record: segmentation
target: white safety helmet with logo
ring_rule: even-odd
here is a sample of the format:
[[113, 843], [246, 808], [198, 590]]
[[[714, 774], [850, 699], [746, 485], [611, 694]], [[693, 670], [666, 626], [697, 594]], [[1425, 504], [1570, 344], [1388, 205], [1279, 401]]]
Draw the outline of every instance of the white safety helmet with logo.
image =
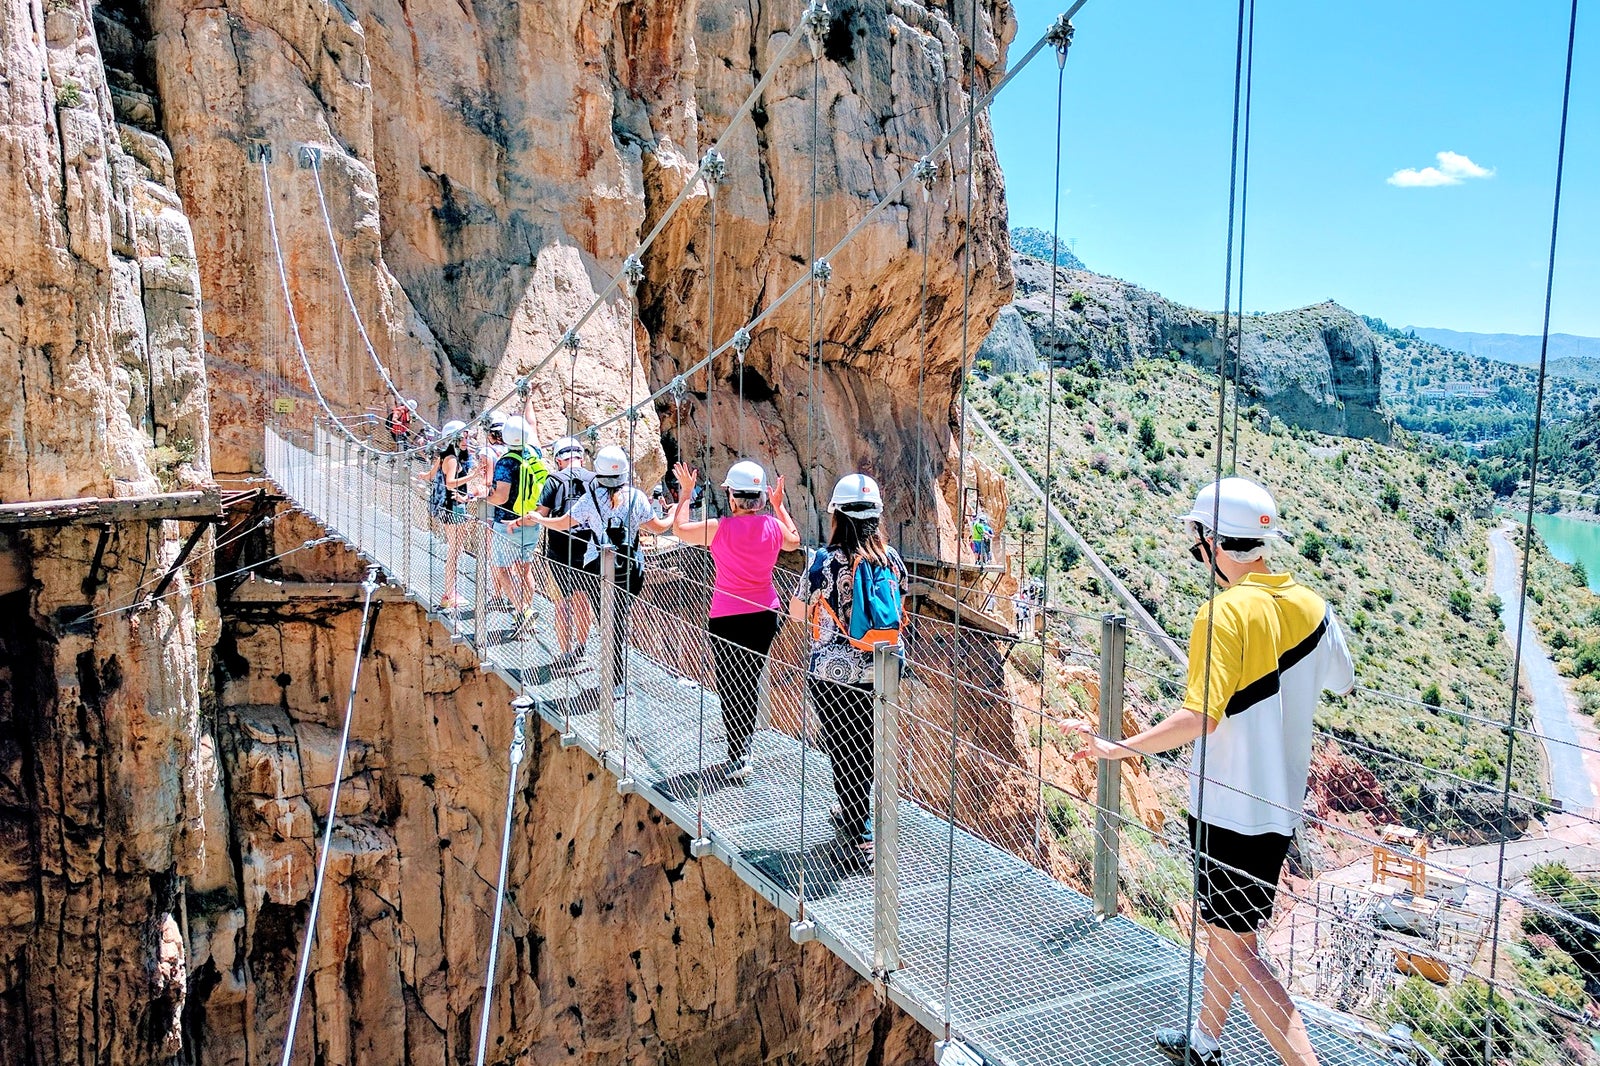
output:
[[732, 494], [739, 496], [757, 496], [765, 494], [768, 488], [766, 472], [760, 463], [748, 459], [733, 463], [721, 485]]
[[836, 483], [828, 508], [830, 512], [841, 512], [853, 518], [877, 518], [882, 516], [883, 502], [881, 491], [876, 481], [866, 474], [857, 473], [844, 476]]
[[527, 437], [527, 426], [522, 416], [514, 415], [505, 420], [501, 429], [503, 437], [507, 445], [513, 449], [521, 448], [525, 444]]
[[572, 459], [580, 459], [585, 455], [585, 450], [581, 442], [575, 437], [568, 436], [556, 440], [552, 446], [552, 453], [557, 462]]
[[596, 483], [604, 488], [613, 489], [622, 487], [626, 482], [629, 474], [630, 464], [627, 454], [622, 448], [614, 445], [602, 448], [596, 455], [593, 466]]
[[[1262, 541], [1281, 538], [1285, 535], [1280, 525], [1277, 506], [1271, 494], [1262, 486], [1247, 478], [1227, 477], [1202, 487], [1197, 494], [1191, 509], [1177, 519], [1186, 525], [1197, 540], [1206, 532], [1214, 532], [1217, 537], [1241, 540]], [[1261, 559], [1265, 552], [1265, 544], [1243, 551], [1229, 551], [1229, 555], [1240, 563]]]

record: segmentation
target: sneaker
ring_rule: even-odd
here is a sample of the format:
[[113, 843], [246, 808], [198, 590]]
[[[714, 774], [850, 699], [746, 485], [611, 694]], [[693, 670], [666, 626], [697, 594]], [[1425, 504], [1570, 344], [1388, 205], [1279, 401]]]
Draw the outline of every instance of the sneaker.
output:
[[515, 609], [509, 598], [502, 596], [496, 596], [489, 599], [485, 605], [486, 612], [509, 612]]
[[1220, 1048], [1206, 1053], [1199, 1052], [1190, 1046], [1188, 1033], [1179, 1029], [1163, 1028], [1155, 1031], [1154, 1040], [1157, 1049], [1182, 1066], [1223, 1066], [1223, 1057]]
[[748, 781], [754, 770], [753, 761], [749, 755], [745, 755], [732, 763], [732, 767], [728, 771], [726, 775], [728, 781], [737, 784], [743, 784]]

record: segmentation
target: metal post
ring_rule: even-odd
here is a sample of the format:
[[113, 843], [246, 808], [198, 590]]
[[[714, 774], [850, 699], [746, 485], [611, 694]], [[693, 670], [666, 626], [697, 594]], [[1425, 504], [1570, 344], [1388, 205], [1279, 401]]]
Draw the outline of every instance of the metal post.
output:
[[490, 564], [493, 550], [492, 507], [485, 498], [482, 502], [482, 511], [479, 533], [473, 540], [478, 547], [474, 560], [473, 646], [479, 658], [486, 658], [488, 649], [487, 642], [486, 606], [488, 601], [488, 590], [492, 582], [492, 569]]
[[901, 661], [898, 647], [880, 642], [874, 649], [874, 744], [873, 748], [874, 854], [874, 973], [883, 978], [900, 968], [899, 894], [898, 887], [898, 710]]
[[513, 736], [509, 751], [508, 786], [488, 957], [485, 992], [476, 1047], [475, 1066], [483, 1066], [485, 1060], [495, 981], [513, 818], [520, 766], [525, 754], [527, 717], [533, 702], [527, 696], [519, 696], [513, 703], [514, 713]]
[[[1120, 761], [1099, 760], [1096, 772], [1097, 781], [1093, 867], [1093, 895], [1097, 914], [1102, 918], [1114, 917], [1118, 909], [1118, 876], [1120, 833]], [[1102, 739], [1121, 742], [1125, 670], [1126, 619], [1123, 615], [1108, 613], [1102, 617], [1100, 672], [1099, 733]]]
[[[400, 487], [400, 521], [402, 528], [401, 558], [399, 565], [401, 585], [414, 592], [417, 587], [413, 570], [413, 559], [412, 555], [413, 541], [411, 506], [415, 495], [409, 470], [403, 463], [399, 463], [396, 474]], [[434, 605], [431, 594], [431, 580], [422, 589], [425, 607], [431, 609]]]
[[614, 690], [617, 680], [615, 673], [615, 650], [618, 637], [615, 628], [617, 607], [615, 577], [616, 567], [616, 549], [607, 543], [600, 550], [599, 632], [600, 638], [600, 725], [599, 746], [602, 754], [617, 750]]

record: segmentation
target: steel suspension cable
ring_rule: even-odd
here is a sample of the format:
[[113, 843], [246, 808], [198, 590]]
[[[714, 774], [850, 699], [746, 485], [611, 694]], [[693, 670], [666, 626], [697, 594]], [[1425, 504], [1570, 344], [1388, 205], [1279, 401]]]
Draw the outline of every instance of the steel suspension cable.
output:
[[[957, 525], [955, 551], [955, 584], [953, 595], [952, 663], [961, 661], [962, 570], [961, 555], [965, 501], [964, 496], [967, 449], [968, 361], [973, 243], [973, 209], [976, 189], [974, 170], [975, 165], [977, 66], [978, 0], [970, 0], [967, 80], [968, 96], [973, 108], [969, 115], [975, 119], [967, 127], [964, 224], [961, 343], [957, 383], [958, 429], [955, 514]], [[953, 927], [955, 863], [955, 828], [957, 820], [958, 754], [960, 719], [961, 685], [951, 684], [951, 740], [950, 749], [943, 976], [943, 1034], [945, 1042], [950, 1042], [952, 1025]]]
[[525, 750], [527, 716], [533, 702], [528, 696], [519, 696], [514, 703], [513, 735], [508, 754], [508, 782], [489, 948], [484, 996], [476, 1049], [475, 1066], [484, 1066], [486, 1053], [504, 905], [506, 876], [508, 871], [512, 824], [521, 766]]
[[818, 206], [820, 161], [819, 128], [820, 96], [820, 62], [822, 51], [822, 32], [812, 32], [811, 47], [813, 56], [811, 91], [811, 169], [809, 247], [808, 254], [810, 269], [807, 276], [809, 299], [808, 351], [810, 380], [807, 427], [811, 472], [808, 479], [817, 520], [819, 542], [825, 538], [818, 486], [820, 470], [818, 436], [816, 415], [823, 405], [819, 404], [817, 394], [820, 384], [820, 355], [817, 337], [819, 261], [817, 255]]
[[[802, 34], [793, 33], [785, 42], [712, 146], [712, 151], [719, 151], [743, 119], [748, 116], [797, 45]], [[519, 378], [519, 385], [529, 381], [551, 363], [618, 288], [624, 277], [624, 270], [619, 270], [545, 356]], [[301, 355], [314, 393], [338, 433], [360, 450], [395, 457], [409, 457], [423, 454], [431, 448], [432, 443], [391, 451], [381, 451], [372, 447], [348, 431], [330, 412], [302, 350]], [[697, 168], [630, 257], [641, 259], [689, 197], [702, 172]], [[467, 420], [467, 429], [486, 423], [494, 413], [522, 393], [514, 388]], [[276, 227], [273, 223], [273, 239], [277, 242]], [[280, 274], [285, 271], [279, 254]], [[812, 7], [820, 5], [820, 0], [812, 0]], [[264, 176], [266, 159], [263, 154], [262, 163]]]
[[[1065, 64], [1073, 35], [1072, 23], [1063, 19], [1053, 26], [1058, 65], [1056, 105], [1050, 300], [1050, 347], [1045, 354], [1045, 370], [1047, 375], [1046, 432], [1044, 447], [1044, 493], [1048, 501], [1053, 493], [1054, 405], [1056, 378], [1054, 350], [1058, 320], [1060, 217]], [[1046, 705], [1048, 669], [1048, 629], [1041, 631], [1041, 665], [1039, 681], [1039, 704], [1041, 716], [1041, 728], [1037, 753], [1036, 774], [1039, 784], [1036, 797], [1035, 824], [1035, 846], [1042, 860], [1044, 856], [1044, 741], [1042, 717]], [[1049, 586], [1051, 574], [1050, 525], [1046, 515], [1044, 545], [1041, 574], [1041, 593], [1038, 608], [1042, 616], [1047, 617], [1049, 608]], [[1019, 580], [1027, 581], [1025, 559]]]
[[[396, 385], [388, 369], [376, 353], [351, 289], [331, 221], [321, 177], [321, 150], [311, 149], [311, 167], [318, 203], [336, 272], [359, 336], [382, 381], [394, 399], [404, 404], [408, 400]], [[431, 433], [437, 428], [419, 411], [416, 416]]]
[[1248, 201], [1253, 83], [1254, 36], [1256, 0], [1249, 0], [1247, 30], [1242, 162], [1239, 199], [1237, 312], [1235, 316], [1235, 338], [1233, 364], [1233, 400], [1231, 430], [1230, 466], [1236, 474], [1238, 467], [1238, 438], [1242, 375], [1244, 299], [1247, 207]]
[[[1553, 197], [1533, 429], [1529, 458], [1528, 501], [1524, 520], [1517, 631], [1514, 646], [1503, 777], [1495, 885], [1504, 886], [1509, 817], [1516, 742], [1516, 731], [1530, 577], [1530, 566], [1534, 548], [1534, 515], [1548, 369], [1548, 356], [1553, 289], [1557, 254], [1579, 0], [1571, 0]], [[1489, 974], [1495, 975], [1500, 949], [1503, 895], [1497, 890], [1493, 912]], [[1488, 1066], [1491, 1061], [1494, 1042], [1492, 1031], [1486, 1031], [1483, 1049], [1483, 1063]], [[1491, 1009], [1485, 1012], [1486, 1030], [1496, 1024], [1491, 992]]]
[[[1218, 551], [1223, 455], [1227, 425], [1227, 386], [1226, 365], [1233, 277], [1235, 218], [1239, 164], [1241, 112], [1247, 0], [1238, 0], [1233, 98], [1222, 333], [1222, 346], [1218, 359], [1219, 389], [1213, 469], [1214, 479], [1211, 524], [1213, 551]], [[1186, 975], [1185, 1034], [1192, 1033], [1196, 1022], [1195, 1003], [1196, 960], [1198, 953], [1200, 879], [1209, 730], [1207, 726], [1212, 708], [1211, 680], [1215, 648], [1214, 623], [1219, 574], [1213, 555], [1203, 552], [1207, 557], [1208, 585], [1202, 691], [1202, 726], [1196, 744], [1195, 846], [1192, 871], [1189, 933], [1191, 962]]]
[[330, 793], [328, 809], [320, 848], [306, 929], [302, 944], [286, 1036], [279, 1066], [290, 1066], [317, 924], [334, 828], [337, 822], [338, 803], [347, 755], [355, 702], [365, 652], [374, 595], [378, 587], [378, 567], [372, 566], [363, 585], [364, 594], [361, 623], [355, 648], [354, 662]]
[[[1013, 67], [983, 96], [977, 109], [971, 111], [941, 136], [928, 152], [930, 158], [949, 146], [967, 127], [981, 111], [986, 110], [999, 93], [1017, 77], [1048, 43], [1047, 36], [1041, 36], [1017, 64]], [[898, 203], [906, 187], [917, 175], [914, 166], [877, 198], [857, 222], [830, 249], [814, 262], [830, 262], [882, 212], [892, 205]], [[788, 288], [741, 327], [742, 332], [751, 334], [810, 284], [811, 276], [809, 272], [793, 282]], [[734, 346], [741, 336], [737, 330], [734, 336], [717, 347], [711, 355], [719, 355]], [[639, 402], [651, 403], [667, 394], [671, 387], [670, 383]], [[602, 429], [626, 415], [620, 413], [595, 424], [594, 429]], [[703, 359], [684, 371], [685, 375], [696, 373], [706, 365], [707, 360]], [[1069, 18], [1084, 6], [1087, 0], [1077, 0], [1065, 15]]]

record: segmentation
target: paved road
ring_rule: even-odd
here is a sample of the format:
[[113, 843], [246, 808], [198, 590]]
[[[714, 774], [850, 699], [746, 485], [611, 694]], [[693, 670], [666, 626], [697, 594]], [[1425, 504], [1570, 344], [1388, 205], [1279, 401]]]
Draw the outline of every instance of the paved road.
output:
[[[1583, 762], [1583, 754], [1570, 712], [1568, 687], [1540, 642], [1532, 624], [1525, 626], [1523, 650], [1522, 677], [1529, 693], [1539, 731], [1543, 737], [1551, 773], [1551, 793], [1569, 810], [1587, 809], [1595, 805], [1595, 793]], [[1493, 589], [1503, 602], [1502, 619], [1507, 640], [1514, 648], [1517, 627], [1522, 624], [1519, 607], [1520, 568], [1516, 554], [1502, 530], [1496, 530], [1490, 533], [1490, 564]]]

